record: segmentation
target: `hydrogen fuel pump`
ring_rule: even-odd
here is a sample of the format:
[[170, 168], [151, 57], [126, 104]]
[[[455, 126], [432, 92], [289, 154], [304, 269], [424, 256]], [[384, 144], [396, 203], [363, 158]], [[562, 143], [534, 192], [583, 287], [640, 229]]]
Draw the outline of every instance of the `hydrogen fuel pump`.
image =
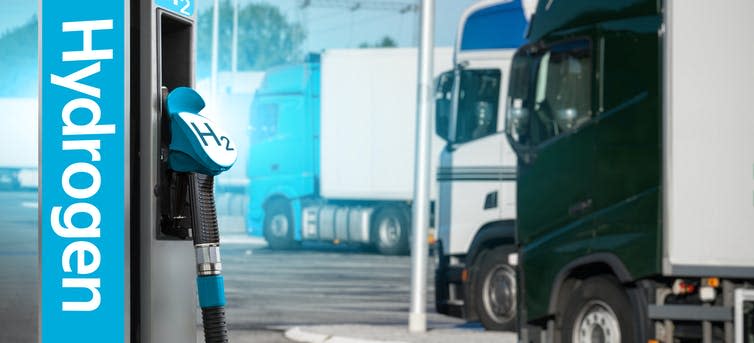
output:
[[132, 313], [132, 333], [142, 342], [196, 342], [197, 300], [201, 310], [206, 342], [227, 342], [218, 230], [213, 192], [214, 176], [230, 168], [235, 161], [237, 152], [230, 138], [210, 120], [199, 114], [205, 105], [201, 97], [190, 88], [195, 85], [196, 43], [196, 18], [192, 0], [132, 0], [132, 37], [131, 57], [139, 71], [131, 69], [132, 137], [135, 144], [132, 154], [138, 165], [133, 168], [134, 181], [132, 191], [137, 196], [132, 208], [138, 213], [139, 225], [133, 228], [133, 238], [141, 243], [132, 248], [132, 260], [138, 271], [133, 273], [132, 289], [138, 300], [132, 302], [138, 312]]
[[193, 89], [195, 64], [195, 15], [188, 1], [138, 0], [138, 11], [132, 11], [133, 27], [139, 28], [139, 37], [132, 36], [132, 42], [138, 43], [138, 54], [132, 49], [132, 58], [138, 61], [139, 72], [131, 71], [133, 89], [132, 104], [138, 103], [138, 111], [133, 112], [134, 125], [140, 128], [133, 133], [139, 145], [134, 148], [139, 166], [134, 172], [138, 179], [134, 194], [138, 194], [140, 226], [133, 230], [141, 244], [131, 251], [137, 255], [133, 262], [138, 268], [139, 285], [133, 284], [132, 291], [138, 289], [139, 317], [132, 316], [134, 333], [144, 342], [179, 342], [196, 341], [196, 301], [198, 297], [206, 342], [227, 342], [223, 286], [219, 248], [219, 233], [213, 193], [214, 176], [230, 168], [236, 160], [235, 145], [221, 129], [209, 119], [199, 114], [206, 104]]

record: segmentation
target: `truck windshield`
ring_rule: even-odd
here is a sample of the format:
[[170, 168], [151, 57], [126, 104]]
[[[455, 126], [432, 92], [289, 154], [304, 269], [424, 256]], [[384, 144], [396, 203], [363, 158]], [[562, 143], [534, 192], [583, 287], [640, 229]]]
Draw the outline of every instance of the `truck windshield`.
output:
[[465, 70], [461, 72], [461, 77], [457, 123], [457, 132], [455, 143], [462, 143], [484, 137], [497, 131], [497, 118], [501, 76], [500, 70], [494, 69], [479, 69], [475, 70]]
[[517, 148], [538, 144], [569, 130], [574, 130], [588, 121], [591, 117], [591, 93], [592, 67], [590, 46], [588, 40], [577, 40], [554, 45], [549, 49], [532, 55], [522, 49], [513, 59], [506, 116], [506, 132]]

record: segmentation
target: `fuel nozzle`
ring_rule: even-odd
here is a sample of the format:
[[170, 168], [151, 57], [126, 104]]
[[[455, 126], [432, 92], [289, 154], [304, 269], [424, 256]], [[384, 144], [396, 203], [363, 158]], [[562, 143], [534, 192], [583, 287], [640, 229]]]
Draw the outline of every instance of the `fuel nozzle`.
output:
[[188, 195], [189, 212], [192, 235], [196, 256], [198, 297], [204, 325], [205, 342], [228, 342], [228, 336], [225, 315], [224, 281], [221, 273], [222, 267], [220, 255], [219, 232], [214, 196], [214, 176], [230, 169], [237, 159], [236, 146], [230, 138], [215, 122], [199, 114], [206, 104], [199, 94], [191, 88], [179, 87], [168, 93], [165, 99], [165, 103], [170, 122], [170, 141], [167, 159], [168, 167], [176, 174], [176, 178], [189, 180], [180, 184], [189, 189], [178, 191]]

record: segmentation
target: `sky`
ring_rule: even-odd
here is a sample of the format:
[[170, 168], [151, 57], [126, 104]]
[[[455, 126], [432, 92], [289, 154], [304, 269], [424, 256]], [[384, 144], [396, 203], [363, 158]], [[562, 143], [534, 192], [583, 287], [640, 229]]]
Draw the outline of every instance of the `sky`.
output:
[[[304, 22], [308, 27], [308, 38], [304, 45], [305, 51], [318, 51], [328, 48], [343, 48], [356, 47], [363, 42], [373, 43], [388, 35], [396, 40], [399, 46], [416, 46], [418, 39], [417, 29], [418, 25], [416, 12], [401, 14], [393, 12], [368, 10], [349, 11], [348, 9], [337, 9], [312, 7], [303, 11], [299, 7], [301, 0], [239, 0], [241, 4], [252, 2], [266, 2], [280, 7], [290, 20]], [[477, 1], [475, 0], [436, 0], [436, 18], [435, 43], [439, 46], [453, 46], [457, 24], [461, 14], [465, 8]], [[0, 34], [23, 24], [36, 14], [37, 0], [0, 0], [4, 8], [0, 13]], [[198, 10], [205, 10], [212, 7], [213, 0], [197, 0]], [[420, 0], [361, 0], [368, 2], [393, 2], [414, 3]], [[326, 0], [312, 0], [313, 4], [338, 1]]]

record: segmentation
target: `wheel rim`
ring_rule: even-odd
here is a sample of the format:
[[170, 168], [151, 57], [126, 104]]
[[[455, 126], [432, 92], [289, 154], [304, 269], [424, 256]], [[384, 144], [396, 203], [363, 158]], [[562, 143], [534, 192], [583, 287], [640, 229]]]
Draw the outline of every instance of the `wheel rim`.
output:
[[510, 266], [504, 265], [498, 265], [486, 275], [483, 285], [482, 299], [485, 310], [493, 320], [499, 323], [504, 323], [509, 321], [515, 317], [516, 309], [516, 295], [515, 272]]
[[283, 214], [276, 214], [271, 218], [270, 223], [270, 233], [275, 237], [280, 238], [287, 237], [288, 231], [288, 221], [287, 217]]
[[592, 300], [585, 305], [578, 316], [573, 329], [573, 343], [617, 343], [621, 342], [621, 338], [620, 325], [617, 316], [610, 306], [602, 301], [596, 300]]
[[378, 228], [379, 236], [381, 245], [390, 247], [398, 244], [400, 240], [401, 232], [401, 227], [399, 222], [396, 218], [392, 217], [388, 217], [381, 220]]

